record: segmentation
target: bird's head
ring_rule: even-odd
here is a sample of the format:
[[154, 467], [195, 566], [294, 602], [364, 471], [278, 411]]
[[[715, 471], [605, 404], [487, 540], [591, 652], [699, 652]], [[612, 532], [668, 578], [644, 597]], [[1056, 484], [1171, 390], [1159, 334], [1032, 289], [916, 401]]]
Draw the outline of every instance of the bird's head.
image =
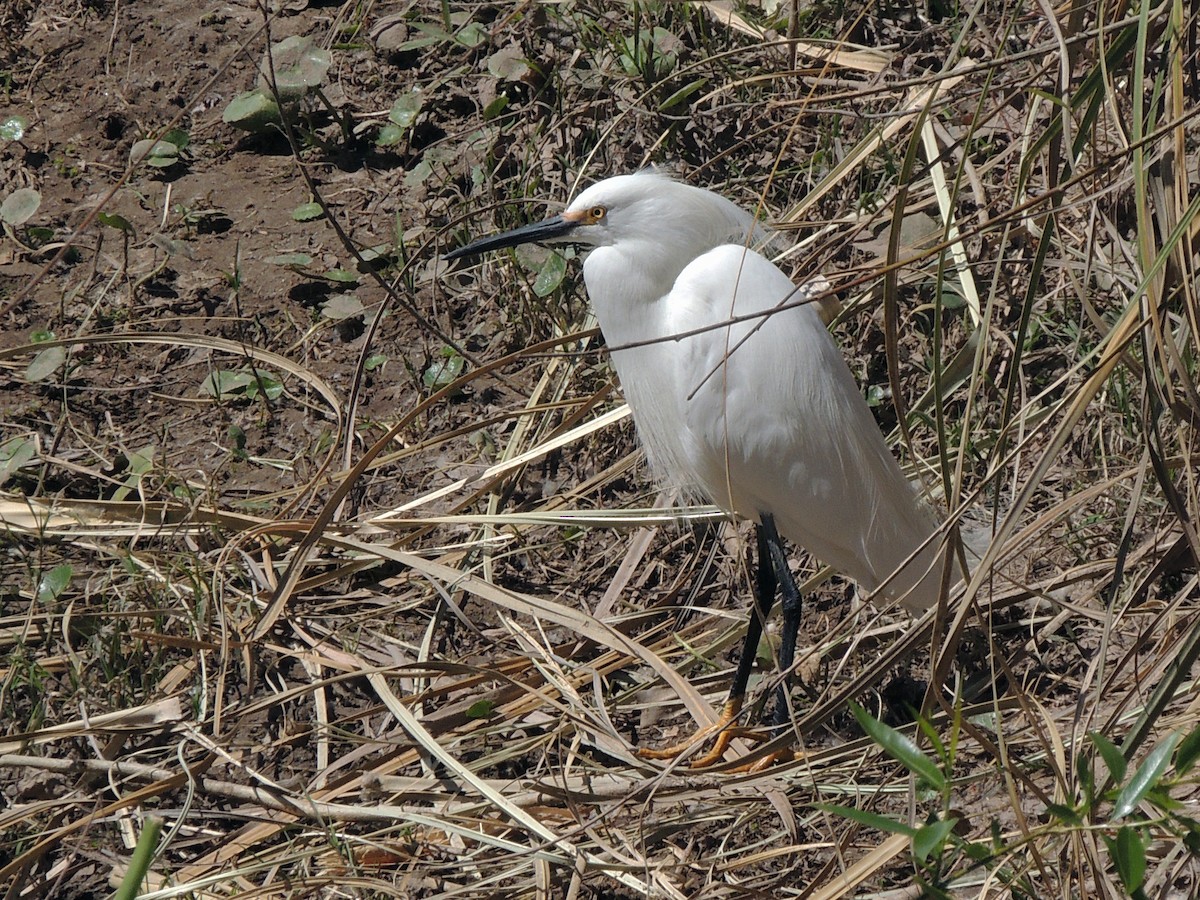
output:
[[717, 194], [681, 183], [652, 171], [603, 179], [582, 192], [561, 214], [503, 233], [483, 238], [446, 255], [447, 260], [477, 256], [489, 251], [529, 243], [575, 243], [590, 247], [614, 246], [631, 249], [642, 261], [679, 270], [697, 256], [721, 244], [759, 238], [753, 216]]

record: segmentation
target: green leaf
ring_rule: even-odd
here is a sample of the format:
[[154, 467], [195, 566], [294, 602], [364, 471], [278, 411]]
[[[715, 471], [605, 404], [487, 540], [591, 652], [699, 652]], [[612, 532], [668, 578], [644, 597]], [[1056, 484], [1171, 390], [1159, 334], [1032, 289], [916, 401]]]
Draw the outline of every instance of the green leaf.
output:
[[1115, 839], [1104, 836], [1109, 853], [1115, 864], [1123, 885], [1128, 893], [1132, 895], [1140, 889], [1144, 880], [1146, 865], [1145, 845], [1138, 831], [1133, 826], [1124, 826], [1119, 830]]
[[190, 144], [190, 135], [184, 129], [176, 128], [171, 128], [161, 136], [161, 140], [168, 142], [176, 146], [180, 150], [186, 149]]
[[487, 29], [480, 22], [471, 22], [454, 35], [454, 40], [470, 50], [479, 46], [487, 41], [488, 37]]
[[444, 347], [439, 358], [433, 360], [424, 372], [422, 378], [424, 385], [432, 390], [439, 390], [454, 382], [462, 373], [465, 366], [465, 359], [450, 348]]
[[467, 719], [484, 719], [491, 716], [496, 706], [495, 701], [488, 699], [482, 699], [472, 703], [466, 712]]
[[902, 733], [886, 725], [873, 717], [857, 704], [851, 703], [851, 709], [860, 725], [872, 740], [910, 771], [936, 790], [941, 791], [945, 788], [945, 776], [933, 761], [922, 752], [912, 740]]
[[202, 382], [202, 391], [208, 396], [218, 399], [227, 400], [241, 397], [253, 399], [264, 393], [266, 397], [273, 400], [278, 398], [283, 392], [283, 385], [271, 372], [261, 369], [242, 369], [237, 371], [229, 370], [214, 370]]
[[0, 120], [0, 140], [8, 142], [20, 141], [24, 136], [28, 129], [28, 122], [24, 117], [17, 115], [12, 115]]
[[482, 113], [483, 119], [489, 121], [497, 117], [507, 108], [508, 102], [508, 97], [504, 94], [498, 94], [484, 109]]
[[395, 252], [395, 248], [393, 244], [389, 243], [384, 243], [369, 247], [360, 249], [359, 254], [361, 262], [356, 268], [363, 269], [362, 264], [371, 264], [382, 260], [385, 261], [391, 259]]
[[383, 147], [390, 147], [400, 143], [404, 140], [408, 130], [392, 123], [387, 123], [382, 127], [377, 136], [375, 142], [376, 146]]
[[155, 857], [162, 825], [162, 820], [154, 816], [150, 816], [145, 819], [144, 828], [131, 855], [127, 871], [116, 892], [112, 895], [112, 900], [134, 900], [140, 895], [142, 883], [150, 869]]
[[12, 226], [18, 226], [29, 220], [37, 212], [41, 202], [41, 194], [33, 188], [19, 188], [8, 195], [0, 205], [0, 221]]
[[1118, 784], [1124, 781], [1127, 768], [1127, 762], [1119, 748], [1103, 735], [1097, 732], [1090, 732], [1088, 736], [1100, 754], [1104, 761], [1109, 773], [1114, 781]]
[[1150, 790], [1156, 786], [1170, 764], [1171, 756], [1180, 738], [1178, 733], [1173, 732], [1149, 753], [1135, 774], [1121, 790], [1116, 799], [1112, 816], [1113, 821], [1123, 818], [1134, 810]]
[[250, 133], [263, 133], [281, 125], [282, 120], [279, 108], [273, 97], [258, 90], [253, 90], [238, 95], [227, 105], [222, 115], [222, 119], [225, 123]]
[[552, 251], [546, 258], [540, 269], [533, 285], [534, 294], [539, 297], [546, 297], [559, 287], [564, 279], [566, 271], [566, 260], [564, 256], [556, 251]]
[[340, 268], [335, 268], [325, 272], [323, 277], [334, 282], [344, 284], [356, 284], [359, 279], [358, 273], [352, 271]]
[[415, 89], [399, 96], [394, 102], [388, 114], [389, 121], [402, 129], [406, 129], [412, 126], [420, 113], [423, 103], [423, 96], [420, 91]]
[[167, 168], [176, 164], [179, 160], [180, 148], [173, 143], [163, 140], [144, 139], [136, 142], [132, 145], [130, 152], [130, 164], [137, 164], [141, 162], [156, 168]]
[[283, 394], [284, 386], [275, 376], [264, 370], [256, 369], [251, 371], [251, 380], [246, 389], [246, 396], [253, 400], [259, 396], [260, 391], [270, 400], [276, 400]]
[[658, 111], [663, 112], [667, 111], [681, 104], [707, 84], [707, 78], [699, 78], [686, 85], [673, 93], [660, 103], [658, 107]]
[[1174, 764], [1177, 775], [1183, 776], [1192, 769], [1200, 755], [1200, 725], [1185, 736], [1179, 745]]
[[919, 830], [907, 824], [885, 816], [851, 807], [847, 807], [835, 804], [819, 803], [817, 807], [870, 828], [886, 832], [904, 835], [910, 838], [915, 838]]
[[67, 357], [66, 348], [57, 346], [40, 351], [28, 365], [25, 372], [25, 378], [30, 383], [36, 383], [46, 380], [56, 373], [65, 363]]
[[269, 56], [265, 55], [260, 72], [258, 90], [265, 94], [270, 94], [271, 74], [274, 74], [275, 86], [281, 100], [286, 103], [295, 102], [322, 85], [332, 64], [332, 58], [329, 51], [314, 44], [311, 37], [297, 35], [285, 39], [270, 48]]
[[37, 600], [42, 603], [52, 602], [62, 594], [68, 586], [73, 576], [73, 569], [71, 565], [66, 564], [58, 566], [43, 574], [39, 582], [37, 590]]
[[293, 220], [300, 222], [306, 222], [315, 220], [320, 218], [324, 215], [324, 211], [320, 204], [316, 202], [309, 202], [298, 205], [293, 211], [292, 216]]
[[134, 231], [132, 224], [122, 216], [118, 214], [112, 214], [101, 211], [97, 215], [98, 221], [103, 225], [123, 232], [131, 235]]
[[924, 863], [934, 854], [940, 854], [945, 846], [946, 840], [955, 827], [956, 819], [947, 819], [934, 822], [919, 828], [912, 838], [912, 851], [914, 856], [919, 862]]
[[388, 360], [387, 354], [379, 354], [369, 355], [364, 362], [364, 369], [369, 372], [374, 371], [382, 367]]
[[0, 485], [2, 485], [20, 469], [35, 459], [36, 455], [36, 443], [28, 437], [14, 437], [0, 444]]

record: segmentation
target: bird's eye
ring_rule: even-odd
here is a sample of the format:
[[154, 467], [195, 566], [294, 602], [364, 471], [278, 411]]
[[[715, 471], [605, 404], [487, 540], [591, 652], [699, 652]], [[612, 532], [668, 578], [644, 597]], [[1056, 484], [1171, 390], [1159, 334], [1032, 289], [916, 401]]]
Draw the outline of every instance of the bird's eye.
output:
[[590, 209], [588, 214], [593, 223], [601, 221], [606, 217], [607, 212], [607, 208], [603, 206], [595, 206]]

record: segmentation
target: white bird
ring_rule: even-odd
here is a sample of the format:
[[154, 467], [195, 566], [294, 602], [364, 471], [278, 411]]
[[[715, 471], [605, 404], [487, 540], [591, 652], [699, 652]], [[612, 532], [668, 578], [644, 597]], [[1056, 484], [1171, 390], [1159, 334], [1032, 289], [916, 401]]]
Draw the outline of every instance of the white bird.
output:
[[[561, 215], [477, 241], [446, 255], [450, 260], [529, 242], [572, 242], [591, 248], [582, 266], [587, 291], [652, 467], [660, 479], [759, 524], [756, 605], [725, 709], [716, 728], [718, 745], [697, 764], [709, 764], [723, 753], [744, 698], [763, 624], [781, 584], [784, 616], [780, 665], [785, 674], [792, 667], [801, 600], [787, 564], [779, 535], [809, 549], [817, 558], [872, 590], [917, 612], [938, 603], [944, 556], [933, 515], [921, 505], [889, 449], [841, 353], [804, 292], [750, 244], [762, 234], [752, 215], [718, 195], [650, 172], [606, 178], [583, 191]], [[775, 701], [774, 725], [786, 723], [785, 683]], [[665, 757], [680, 752], [678, 747], [644, 754]]]

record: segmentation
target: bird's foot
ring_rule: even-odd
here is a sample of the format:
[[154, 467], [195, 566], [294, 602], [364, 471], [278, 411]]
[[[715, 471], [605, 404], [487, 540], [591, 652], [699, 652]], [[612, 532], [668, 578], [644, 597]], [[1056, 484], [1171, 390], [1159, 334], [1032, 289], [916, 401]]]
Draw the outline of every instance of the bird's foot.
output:
[[[732, 698], [726, 702], [717, 723], [702, 728], [684, 740], [665, 748], [658, 749], [642, 748], [637, 750], [637, 756], [646, 759], [674, 759], [713, 738], [713, 744], [711, 748], [689, 763], [691, 769], [706, 768], [721, 762], [732, 741], [737, 737], [760, 743], [770, 740], [772, 736], [769, 730], [751, 728], [735, 724], [742, 709], [741, 698]], [[780, 750], [768, 754], [732, 771], [758, 772], [774, 764], [791, 758], [791, 750]]]

